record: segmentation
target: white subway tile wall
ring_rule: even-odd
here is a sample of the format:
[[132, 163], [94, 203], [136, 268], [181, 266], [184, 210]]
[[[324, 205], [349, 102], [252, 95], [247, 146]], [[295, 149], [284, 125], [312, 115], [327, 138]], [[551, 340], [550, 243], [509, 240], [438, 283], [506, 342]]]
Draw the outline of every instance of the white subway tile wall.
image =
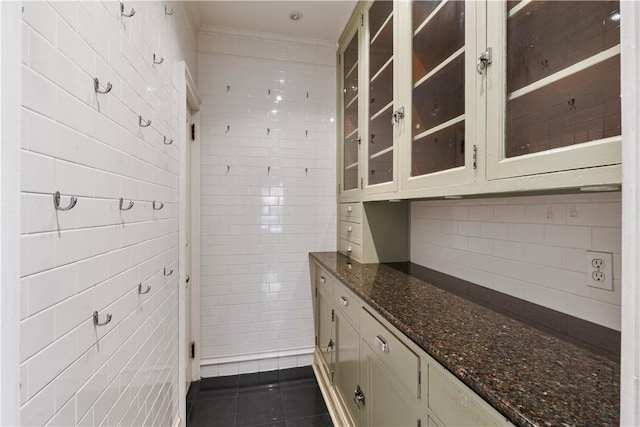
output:
[[[196, 35], [183, 4], [174, 3], [175, 15], [165, 15], [163, 2], [126, 2], [127, 12], [134, 6], [136, 13], [132, 18], [121, 17], [119, 2], [24, 2], [23, 51], [21, 198], [21, 323], [20, 327], [21, 425], [172, 425], [178, 413], [177, 275], [163, 276], [164, 265], [178, 271], [178, 145], [164, 146], [163, 135], [174, 137], [178, 127], [177, 61], [184, 59], [195, 73]], [[54, 209], [53, 192], [62, 192], [60, 206], [66, 206], [75, 195], [78, 204], [68, 212]], [[98, 78], [103, 91], [109, 81], [113, 89], [107, 94], [95, 94], [93, 78]], [[111, 314], [108, 325], [95, 327], [92, 314], [97, 309], [101, 323]], [[130, 211], [119, 210], [119, 198], [135, 203]], [[149, 128], [138, 127], [138, 114], [153, 121]], [[151, 286], [150, 294], [138, 295], [138, 283]], [[164, 64], [152, 65], [154, 51], [165, 57]], [[153, 199], [166, 203], [158, 212], [150, 206]]]
[[266, 35], [201, 32], [199, 36], [199, 87], [203, 102], [201, 109], [201, 360], [203, 376], [218, 376], [310, 365], [314, 339], [308, 261], [309, 251], [332, 251], [336, 249], [335, 152], [335, 45], [320, 42], [298, 43], [271, 39]]
[[[621, 281], [621, 203], [620, 193], [564, 195], [519, 197], [451, 201], [432, 201], [414, 202], [411, 206], [411, 245], [410, 258], [413, 262], [489, 288], [620, 331]], [[613, 292], [587, 286], [586, 256], [588, 250], [613, 253]]]

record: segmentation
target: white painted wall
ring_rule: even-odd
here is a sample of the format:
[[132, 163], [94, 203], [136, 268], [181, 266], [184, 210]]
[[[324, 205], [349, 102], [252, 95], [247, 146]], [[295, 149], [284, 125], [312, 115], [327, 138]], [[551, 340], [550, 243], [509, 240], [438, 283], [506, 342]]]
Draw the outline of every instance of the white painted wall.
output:
[[262, 34], [252, 34], [210, 29], [199, 34], [199, 90], [203, 100], [201, 112], [201, 364], [203, 377], [271, 370], [311, 364], [314, 338], [307, 252], [336, 250], [335, 104], [335, 45], [318, 42], [291, 41]]
[[[169, 4], [176, 14], [167, 16], [162, 2], [125, 2], [126, 13], [135, 7], [136, 13], [132, 18], [121, 17], [119, 2], [23, 2], [22, 90], [20, 308], [20, 418], [23, 425], [172, 425], [178, 414], [178, 347], [177, 274], [164, 276], [163, 268], [178, 270], [178, 144], [163, 145], [164, 135], [178, 142], [178, 61], [184, 59], [195, 69], [195, 37], [182, 3]], [[72, 195], [79, 199], [71, 211], [54, 211], [52, 193], [61, 191], [64, 206]], [[114, 85], [110, 94], [95, 95], [92, 78]], [[103, 322], [108, 312], [114, 316], [108, 326], [94, 327], [92, 311], [98, 310]], [[130, 211], [119, 211], [119, 198], [136, 203]], [[153, 121], [150, 127], [139, 128], [138, 114]], [[152, 288], [147, 295], [138, 295], [138, 283]], [[163, 210], [153, 211], [152, 200], [165, 203]], [[153, 53], [165, 58], [163, 64], [153, 65]]]
[[[621, 193], [587, 194], [499, 198], [451, 201], [429, 201], [413, 203], [411, 209], [411, 247], [410, 258], [413, 262], [504, 293], [620, 331], [621, 281]], [[586, 250], [613, 253], [614, 292], [588, 287], [586, 283]]]

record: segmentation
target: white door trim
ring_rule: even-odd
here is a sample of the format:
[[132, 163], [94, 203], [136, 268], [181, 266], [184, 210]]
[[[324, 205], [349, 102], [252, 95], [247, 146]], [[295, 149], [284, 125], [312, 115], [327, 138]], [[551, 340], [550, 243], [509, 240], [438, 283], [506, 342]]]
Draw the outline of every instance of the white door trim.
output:
[[640, 265], [638, 261], [640, 254], [640, 128], [638, 121], [640, 114], [640, 86], [638, 79], [640, 68], [640, 3], [633, 1], [621, 1], [621, 36], [622, 54], [621, 58], [622, 130], [623, 139], [622, 146], [622, 184], [622, 309], [621, 338], [621, 411], [620, 425], [640, 425]]
[[0, 197], [0, 425], [19, 425], [19, 398], [20, 394], [19, 363], [19, 273], [20, 238], [19, 234], [20, 184], [20, 144], [22, 28], [21, 2], [0, 2], [0, 56], [2, 60], [0, 64]]
[[[187, 191], [187, 177], [192, 171], [187, 170], [187, 144], [193, 144], [188, 137], [187, 118], [190, 113], [187, 108], [192, 111], [200, 110], [200, 101], [195, 84], [184, 60], [178, 63], [180, 80], [178, 85], [179, 121], [178, 125], [179, 155], [179, 250], [178, 321], [178, 387], [180, 426], [186, 426], [186, 376], [185, 372], [187, 347], [186, 340], [187, 322], [191, 322], [193, 328], [194, 321], [193, 311], [187, 319], [185, 296], [186, 276], [187, 272], [194, 271], [193, 266], [186, 268], [186, 233]], [[199, 259], [199, 240], [197, 245], [192, 242], [190, 250], [192, 250], [191, 259]], [[199, 200], [193, 200], [190, 208], [193, 221], [193, 214], [199, 215]], [[194, 279], [189, 282], [192, 286], [192, 295], [199, 292], [194, 292], [199, 286], [199, 282]], [[192, 223], [191, 229], [196, 231], [195, 235], [199, 235], [199, 220]], [[192, 181], [191, 186], [199, 185], [199, 181]], [[198, 358], [192, 365], [199, 365]], [[192, 303], [192, 307], [199, 305]], [[197, 248], [194, 252], [192, 248]]]

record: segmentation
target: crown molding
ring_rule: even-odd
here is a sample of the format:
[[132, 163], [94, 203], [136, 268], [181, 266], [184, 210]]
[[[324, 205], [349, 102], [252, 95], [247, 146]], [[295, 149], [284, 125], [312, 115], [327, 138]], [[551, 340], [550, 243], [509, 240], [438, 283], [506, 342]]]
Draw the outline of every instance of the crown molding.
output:
[[240, 38], [281, 42], [287, 43], [304, 44], [316, 47], [325, 47], [335, 49], [339, 46], [336, 42], [329, 41], [321, 39], [317, 39], [291, 36], [274, 33], [253, 31], [241, 29], [219, 26], [215, 26], [203, 24], [200, 28], [200, 33], [211, 35], [230, 36]]

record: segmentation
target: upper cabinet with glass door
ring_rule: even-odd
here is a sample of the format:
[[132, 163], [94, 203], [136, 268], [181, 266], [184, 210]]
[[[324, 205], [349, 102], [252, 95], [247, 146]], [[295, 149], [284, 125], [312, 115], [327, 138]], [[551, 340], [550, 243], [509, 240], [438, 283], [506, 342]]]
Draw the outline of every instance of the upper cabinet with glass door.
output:
[[359, 115], [359, 66], [360, 62], [359, 53], [359, 35], [358, 26], [350, 35], [349, 41], [341, 48], [340, 55], [341, 88], [342, 94], [341, 104], [342, 108], [342, 115], [341, 120], [342, 124], [341, 157], [341, 196], [356, 195], [360, 193], [359, 172], [359, 159], [361, 136], [360, 138]]
[[411, 127], [404, 139], [402, 180], [402, 189], [408, 190], [458, 185], [473, 182], [477, 144], [476, 107], [479, 97], [476, 88], [475, 55], [477, 35], [475, 26], [477, 2], [472, 1], [414, 1], [407, 3], [410, 7], [403, 16], [401, 27], [406, 38], [400, 53], [412, 63], [403, 69], [403, 99], [410, 99], [411, 111], [407, 111], [407, 120]]
[[368, 102], [364, 108], [365, 123], [363, 135], [367, 136], [362, 142], [364, 149], [362, 154], [367, 156], [362, 176], [364, 193], [381, 193], [397, 191], [397, 172], [396, 147], [399, 130], [396, 126], [398, 114], [395, 109], [395, 81], [397, 61], [395, 52], [396, 46], [396, 15], [393, 1], [377, 0], [370, 3], [364, 12], [365, 44], [367, 93]]
[[487, 176], [488, 180], [585, 169], [578, 174], [572, 174], [578, 181], [595, 167], [621, 164], [620, 35], [619, 1], [519, 1], [497, 2], [489, 1], [487, 5], [488, 21], [503, 24], [488, 27], [488, 45], [493, 47], [493, 64], [486, 70], [489, 88], [487, 102]]

